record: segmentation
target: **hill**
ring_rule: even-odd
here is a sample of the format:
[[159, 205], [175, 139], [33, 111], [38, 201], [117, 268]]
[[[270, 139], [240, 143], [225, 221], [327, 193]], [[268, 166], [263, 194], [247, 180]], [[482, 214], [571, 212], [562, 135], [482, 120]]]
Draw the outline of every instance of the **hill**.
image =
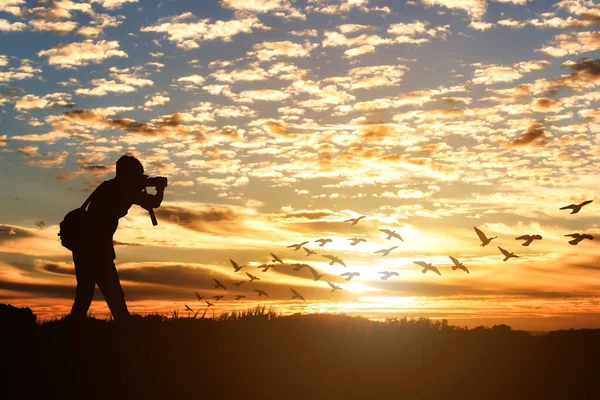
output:
[[263, 309], [251, 310], [242, 314], [229, 314], [217, 320], [149, 315], [121, 323], [90, 318], [78, 323], [65, 318], [38, 324], [30, 310], [0, 305], [0, 327], [2, 334], [2, 398], [118, 399], [197, 399], [201, 398], [246, 399], [430, 399], [600, 398], [599, 374], [600, 330], [579, 330], [557, 331], [537, 336], [502, 325], [466, 329], [450, 326], [446, 322], [423, 319], [399, 319], [380, 322], [342, 315], [296, 315], [281, 317]]

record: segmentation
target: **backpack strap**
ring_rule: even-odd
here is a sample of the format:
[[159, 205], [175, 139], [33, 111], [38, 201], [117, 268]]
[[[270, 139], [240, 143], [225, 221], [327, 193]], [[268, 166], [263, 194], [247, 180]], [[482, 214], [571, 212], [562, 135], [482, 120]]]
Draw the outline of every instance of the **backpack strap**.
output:
[[94, 195], [104, 183], [103, 181], [90, 195], [83, 204], [80, 208], [84, 210], [85, 210], [91, 201]]

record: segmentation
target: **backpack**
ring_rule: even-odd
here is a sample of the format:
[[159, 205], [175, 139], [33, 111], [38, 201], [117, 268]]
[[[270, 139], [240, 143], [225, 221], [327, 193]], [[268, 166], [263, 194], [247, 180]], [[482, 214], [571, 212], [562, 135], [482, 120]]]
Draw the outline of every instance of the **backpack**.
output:
[[75, 209], [66, 214], [66, 215], [60, 224], [60, 231], [57, 233], [61, 241], [61, 245], [72, 251], [76, 251], [80, 249], [85, 242], [86, 231], [88, 226], [88, 216], [86, 208], [91, 201], [93, 196], [100, 186], [87, 198], [87, 199], [80, 208]]

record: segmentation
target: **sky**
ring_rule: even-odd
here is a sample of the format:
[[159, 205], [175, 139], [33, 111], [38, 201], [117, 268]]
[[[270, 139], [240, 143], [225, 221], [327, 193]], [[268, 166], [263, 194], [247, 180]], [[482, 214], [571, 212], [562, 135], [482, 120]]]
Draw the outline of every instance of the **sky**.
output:
[[[154, 228], [146, 211], [133, 206], [115, 234], [116, 264], [131, 312], [144, 313], [207, 309], [194, 291], [209, 299], [224, 294], [207, 315], [265, 305], [283, 313], [345, 313], [374, 319], [412, 317], [443, 319], [460, 326], [505, 324], [525, 330], [600, 328], [600, 238], [598, 184], [600, 152], [600, 6], [591, 0], [412, 0], [273, 0], [139, 1], [135, 0], [49, 1], [0, 0], [0, 261], [0, 302], [29, 307], [43, 319], [68, 314], [76, 288], [71, 253], [60, 245], [57, 226], [67, 212], [80, 206], [99, 183], [114, 177], [115, 161], [125, 153], [139, 157], [149, 175], [169, 177], [165, 200], [156, 213], [159, 224]], [[98, 289], [91, 310], [100, 319], [109, 314]], [[589, 234], [598, 238], [569, 245], [572, 233]], [[594, 199], [574, 215], [560, 207]], [[442, 273], [424, 272], [414, 261], [431, 262]], [[473, 226], [495, 239], [483, 248]], [[536, 234], [543, 236], [526, 247], [516, 237]], [[453, 270], [450, 255], [461, 261], [470, 271]], [[403, 239], [389, 238], [380, 229], [395, 230]], [[325, 255], [337, 256], [346, 266], [331, 264]], [[519, 256], [505, 261], [499, 247]], [[287, 246], [302, 243], [316, 255]], [[326, 275], [315, 282], [309, 267]], [[236, 273], [229, 259], [246, 266]], [[228, 290], [215, 288], [213, 278], [222, 281]], [[291, 289], [298, 291], [306, 300], [292, 299]], [[381, 279], [383, 271], [397, 272], [387, 280]], [[246, 271], [260, 278], [250, 284]], [[360, 273], [346, 282], [345, 272]], [[327, 280], [343, 289], [332, 292]], [[344, 221], [365, 215], [357, 224]], [[277, 264], [265, 272], [256, 267]], [[314, 241], [331, 238], [323, 247]], [[271, 252], [283, 261], [273, 264]], [[351, 238], [365, 239], [353, 247]], [[387, 255], [377, 251], [394, 247]]]

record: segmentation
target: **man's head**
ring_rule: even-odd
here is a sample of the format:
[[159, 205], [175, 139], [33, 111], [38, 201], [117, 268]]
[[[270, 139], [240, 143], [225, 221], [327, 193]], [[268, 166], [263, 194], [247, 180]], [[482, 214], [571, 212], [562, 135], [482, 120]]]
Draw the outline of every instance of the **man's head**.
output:
[[145, 179], [144, 174], [144, 169], [140, 161], [136, 158], [128, 155], [123, 155], [116, 163], [116, 175], [117, 179], [124, 181], [130, 182], [132, 184], [142, 183]]

